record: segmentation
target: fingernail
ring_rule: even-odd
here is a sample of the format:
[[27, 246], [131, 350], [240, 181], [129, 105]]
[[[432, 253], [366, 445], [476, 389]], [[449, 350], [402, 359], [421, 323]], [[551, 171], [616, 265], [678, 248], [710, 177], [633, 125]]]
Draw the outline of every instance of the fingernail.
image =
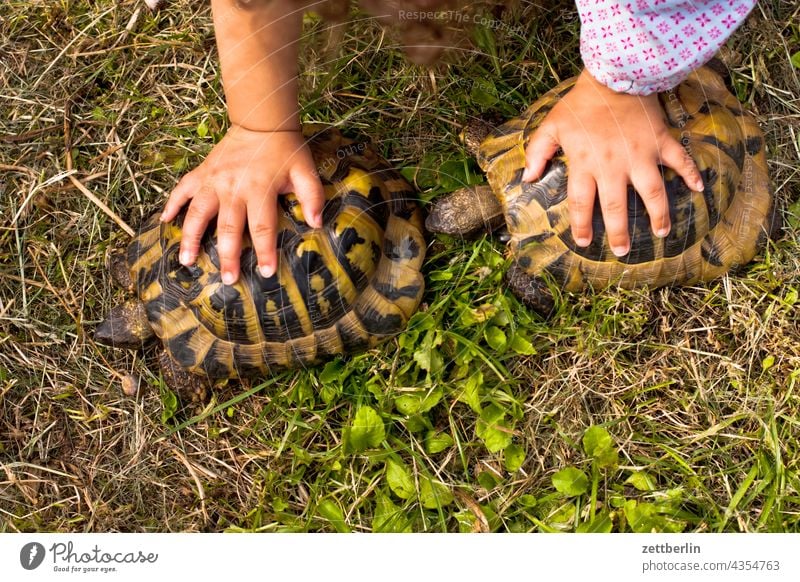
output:
[[705, 187], [703, 181], [701, 180], [697, 180], [694, 185], [694, 189], [697, 191], [703, 191]]
[[318, 213], [313, 216], [311, 220], [311, 226], [315, 228], [320, 228], [323, 226], [322, 215]]
[[275, 271], [274, 267], [268, 265], [264, 265], [259, 267], [259, 271], [262, 277], [264, 278], [268, 278], [272, 277], [275, 273]]
[[576, 246], [583, 247], [588, 247], [591, 243], [591, 238], [582, 237], [575, 239]]
[[159, 218], [160, 223], [161, 222], [165, 222], [166, 220], [166, 214], [164, 213], [162, 213]]
[[181, 264], [185, 266], [191, 266], [192, 262], [193, 262], [193, 258], [190, 252], [186, 251], [184, 251], [180, 253], [179, 259]]
[[532, 171], [529, 167], [526, 166], [523, 172], [522, 179], [523, 182], [529, 182], [535, 179], [535, 177]]
[[627, 246], [614, 246], [616, 247], [612, 247], [612, 251], [615, 256], [620, 257], [625, 256], [629, 251], [629, 247]]
[[233, 285], [236, 281], [236, 276], [231, 272], [223, 272], [222, 275], [222, 280], [223, 284], [228, 285]]
[[666, 227], [664, 228], [658, 229], [655, 233], [658, 238], [664, 238], [668, 235], [670, 231], [670, 227]]

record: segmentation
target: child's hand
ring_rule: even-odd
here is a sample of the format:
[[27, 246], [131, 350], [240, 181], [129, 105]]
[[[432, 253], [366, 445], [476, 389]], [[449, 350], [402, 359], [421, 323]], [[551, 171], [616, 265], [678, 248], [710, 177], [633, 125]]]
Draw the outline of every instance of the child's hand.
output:
[[667, 196], [658, 163], [674, 169], [692, 190], [703, 190], [703, 183], [694, 162], [684, 149], [669, 133], [656, 95], [641, 97], [615, 92], [600, 83], [584, 70], [573, 88], [550, 112], [531, 138], [526, 151], [526, 169], [522, 180], [530, 181], [540, 177], [548, 161], [561, 146], [569, 162], [567, 193], [571, 227], [574, 240], [578, 246], [587, 247], [592, 241], [592, 220], [595, 191], [598, 195], [610, 246], [615, 255], [621, 256], [630, 251], [627, 218], [627, 185], [632, 184], [641, 197], [649, 215], [653, 232], [662, 238], [669, 233], [670, 225]]
[[266, 132], [252, 131], [234, 124], [201, 164], [183, 177], [171, 194], [161, 218], [165, 221], [172, 220], [187, 201], [191, 201], [184, 222], [180, 253], [181, 264], [193, 265], [199, 251], [200, 241], [210, 220], [217, 216], [218, 248], [223, 283], [231, 285], [238, 279], [242, 238], [246, 222], [257, 258], [259, 269], [264, 277], [272, 276], [277, 268], [276, 244], [277, 230], [277, 197], [279, 193], [294, 192], [300, 202], [307, 223], [313, 227], [321, 227], [321, 213], [324, 203], [324, 192], [316, 171], [313, 159], [301, 133], [297, 131]]

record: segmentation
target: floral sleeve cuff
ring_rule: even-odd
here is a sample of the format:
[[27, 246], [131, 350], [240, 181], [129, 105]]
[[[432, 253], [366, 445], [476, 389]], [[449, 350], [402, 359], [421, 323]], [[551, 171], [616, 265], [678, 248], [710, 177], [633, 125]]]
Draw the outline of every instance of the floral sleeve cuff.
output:
[[744, 20], [755, 5], [755, 0], [576, 0], [581, 22], [580, 50], [584, 65], [595, 79], [615, 91], [638, 95], [645, 95], [674, 88], [694, 70], [708, 62], [728, 38]]

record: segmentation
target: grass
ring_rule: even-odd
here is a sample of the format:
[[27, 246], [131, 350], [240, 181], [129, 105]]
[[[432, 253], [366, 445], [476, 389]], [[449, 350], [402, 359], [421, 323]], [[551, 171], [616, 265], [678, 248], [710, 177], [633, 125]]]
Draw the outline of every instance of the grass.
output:
[[[198, 163], [222, 134], [226, 123], [208, 8], [201, 3], [176, 2], [152, 15], [145, 9], [132, 21], [138, 2], [64, 0], [46, 3], [11, 0], [0, 11], [0, 321], [0, 531], [800, 531], [800, 325], [798, 316], [800, 201], [800, 69], [790, 63], [800, 51], [800, 16], [790, 0], [763, 1], [723, 51], [741, 100], [758, 115], [768, 139], [770, 168], [786, 225], [781, 237], [751, 264], [705, 287], [566, 295], [549, 322], [526, 311], [503, 287], [504, 249], [496, 240], [432, 239], [425, 271], [429, 289], [409, 331], [379, 349], [321, 366], [223, 386], [204, 410], [180, 407], [163, 389], [150, 353], [128, 353], [95, 346], [93, 327], [119, 298], [104, 267], [105, 252], [127, 236], [68, 176], [108, 204], [111, 212], [133, 226], [159, 206], [182, 172]], [[456, 137], [470, 116], [503, 119], [578, 69], [577, 18], [570, 2], [548, 7], [524, 6], [505, 18], [509, 26], [478, 29], [473, 47], [453, 52], [431, 69], [412, 66], [373, 22], [358, 22], [343, 35], [340, 53], [324, 52], [321, 32], [302, 54], [303, 116], [308, 121], [340, 122], [371, 137], [388, 159], [414, 180], [424, 201], [481, 177]], [[143, 378], [137, 397], [124, 396], [120, 380], [131, 373]], [[537, 17], [527, 39], [513, 29]]]

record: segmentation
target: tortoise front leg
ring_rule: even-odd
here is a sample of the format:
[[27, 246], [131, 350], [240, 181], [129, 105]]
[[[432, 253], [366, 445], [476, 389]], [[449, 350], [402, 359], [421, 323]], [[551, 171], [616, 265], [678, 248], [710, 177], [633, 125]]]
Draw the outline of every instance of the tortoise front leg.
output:
[[107, 267], [110, 273], [111, 278], [115, 285], [129, 293], [134, 292], [134, 284], [131, 276], [127, 258], [127, 248], [116, 248], [109, 252], [107, 258]]

